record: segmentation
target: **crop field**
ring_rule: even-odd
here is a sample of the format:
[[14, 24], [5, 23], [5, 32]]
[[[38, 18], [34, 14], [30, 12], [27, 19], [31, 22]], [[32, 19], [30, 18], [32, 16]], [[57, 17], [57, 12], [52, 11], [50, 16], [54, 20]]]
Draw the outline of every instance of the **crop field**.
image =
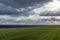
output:
[[0, 28], [0, 40], [60, 40], [60, 26], [35, 26], [37, 27], [33, 27], [23, 28]]

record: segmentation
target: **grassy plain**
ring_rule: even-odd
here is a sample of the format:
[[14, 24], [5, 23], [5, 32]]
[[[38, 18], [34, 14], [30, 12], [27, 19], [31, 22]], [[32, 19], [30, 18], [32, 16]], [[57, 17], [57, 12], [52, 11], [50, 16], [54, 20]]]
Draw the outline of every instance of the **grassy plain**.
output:
[[60, 40], [60, 26], [39, 26], [35, 27], [25, 28], [0, 28], [0, 40]]

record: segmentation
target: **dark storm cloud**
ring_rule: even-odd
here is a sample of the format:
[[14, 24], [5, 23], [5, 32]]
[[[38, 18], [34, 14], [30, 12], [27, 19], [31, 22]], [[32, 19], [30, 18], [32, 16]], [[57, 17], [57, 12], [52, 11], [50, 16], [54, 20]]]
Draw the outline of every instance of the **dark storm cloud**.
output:
[[24, 7], [31, 6], [31, 5], [39, 3], [40, 4], [50, 1], [51, 0], [0, 0], [0, 3], [2, 3], [15, 7]]
[[14, 8], [3, 3], [0, 3], [0, 15], [7, 15], [16, 14], [17, 13], [15, 9]]
[[42, 4], [47, 2], [51, 0], [0, 0], [0, 15], [19, 15], [19, 14], [24, 16], [25, 14], [26, 16], [30, 14], [26, 13], [29, 11], [28, 9], [23, 11], [24, 12], [19, 12], [15, 9], [19, 9], [20, 11], [20, 8], [26, 8], [30, 6], [31, 8], [31, 6], [35, 6], [35, 4], [39, 4], [42, 5]]

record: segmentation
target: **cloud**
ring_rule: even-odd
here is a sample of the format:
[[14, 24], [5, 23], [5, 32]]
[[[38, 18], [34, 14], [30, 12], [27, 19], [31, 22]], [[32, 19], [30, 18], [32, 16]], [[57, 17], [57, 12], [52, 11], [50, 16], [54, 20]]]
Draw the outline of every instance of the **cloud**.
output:
[[[26, 1], [24, 1], [24, 0], [22, 1], [22, 0], [6, 0], [5, 2], [4, 0], [0, 0], [1, 3], [0, 3], [0, 15], [15, 15], [15, 16], [18, 16], [19, 15], [19, 16], [29, 16], [32, 13], [29, 13], [29, 11], [33, 13], [34, 12], [35, 15], [35, 12], [41, 13], [39, 12], [40, 9], [37, 8], [37, 7], [40, 7], [42, 4], [51, 0], [46, 0], [45, 2], [44, 0], [36, 0], [36, 1], [33, 0], [33, 1], [32, 0], [29, 0], [30, 1], [26, 0]], [[20, 4], [24, 4], [24, 6], [26, 5], [26, 7], [23, 7], [23, 5], [20, 5]], [[19, 7], [14, 7], [14, 6], [17, 6], [18, 3]], [[38, 3], [38, 2], [43, 2], [43, 3]], [[24, 3], [27, 2], [27, 4]], [[34, 3], [34, 5], [32, 5]], [[31, 5], [29, 5], [30, 3]], [[35, 11], [38, 10], [38, 11]], [[31, 10], [33, 10], [31, 11]], [[20, 2], [21, 2], [21, 3]], [[21, 7], [22, 6], [22, 7]], [[37, 9], [36, 9], [37, 8]], [[42, 11], [41, 11], [42, 12]]]
[[17, 13], [17, 11], [15, 10], [16, 9], [3, 3], [0, 3], [0, 15], [12, 15]]
[[[45, 1], [44, 0], [6, 0], [4, 1], [4, 0], [0, 0], [0, 22], [1, 24], [47, 24], [50, 23], [51, 24], [54, 23], [55, 20], [55, 23], [56, 23], [56, 21], [59, 21], [60, 20], [59, 16], [58, 17], [51, 17], [51, 16], [57, 16], [57, 15], [60, 15], [60, 12], [59, 11], [57, 11], [59, 7], [56, 8], [54, 8], [54, 6], [58, 5], [56, 4], [56, 5], [54, 5], [54, 3], [56, 3], [55, 1], [54, 3], [51, 0], [45, 0]], [[51, 1], [51, 2], [50, 1]], [[52, 4], [53, 4], [53, 5]], [[54, 6], [53, 6], [54, 5]]]
[[49, 2], [47, 4], [45, 3], [41, 8], [40, 6], [30, 11], [32, 14], [39, 14], [37, 15], [42, 14], [44, 16], [59, 16], [60, 14], [59, 10], [60, 12], [60, 6], [58, 6], [60, 2], [60, 1], [56, 0], [53, 0], [55, 1]]
[[51, 0], [0, 0], [0, 3], [3, 3], [9, 5], [13, 7], [26, 7], [34, 5], [39, 3], [40, 4], [46, 3], [47, 2]]
[[55, 25], [55, 22], [59, 22], [60, 21], [60, 17], [58, 15], [57, 17], [45, 16], [34, 15], [24, 16], [16, 16], [4, 15], [0, 15], [0, 23], [3, 24], [49, 24], [47, 23], [51, 24], [54, 23]]

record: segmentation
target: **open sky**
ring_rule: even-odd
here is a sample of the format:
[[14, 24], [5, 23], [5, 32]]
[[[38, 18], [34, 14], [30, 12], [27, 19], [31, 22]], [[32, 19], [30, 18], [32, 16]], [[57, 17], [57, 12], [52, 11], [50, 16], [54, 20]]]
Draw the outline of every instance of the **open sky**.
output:
[[[44, 16], [60, 16], [60, 1], [58, 0], [0, 0], [0, 24], [27, 24], [25, 25], [30, 24], [47, 24], [45, 23], [46, 21], [47, 20], [51, 21], [52, 19], [54, 22], [54, 18], [47, 17], [50, 19], [47, 19], [48, 18]], [[56, 18], [59, 19], [59, 17]], [[59, 21], [58, 19], [57, 21]], [[51, 22], [47, 22], [49, 23]]]

